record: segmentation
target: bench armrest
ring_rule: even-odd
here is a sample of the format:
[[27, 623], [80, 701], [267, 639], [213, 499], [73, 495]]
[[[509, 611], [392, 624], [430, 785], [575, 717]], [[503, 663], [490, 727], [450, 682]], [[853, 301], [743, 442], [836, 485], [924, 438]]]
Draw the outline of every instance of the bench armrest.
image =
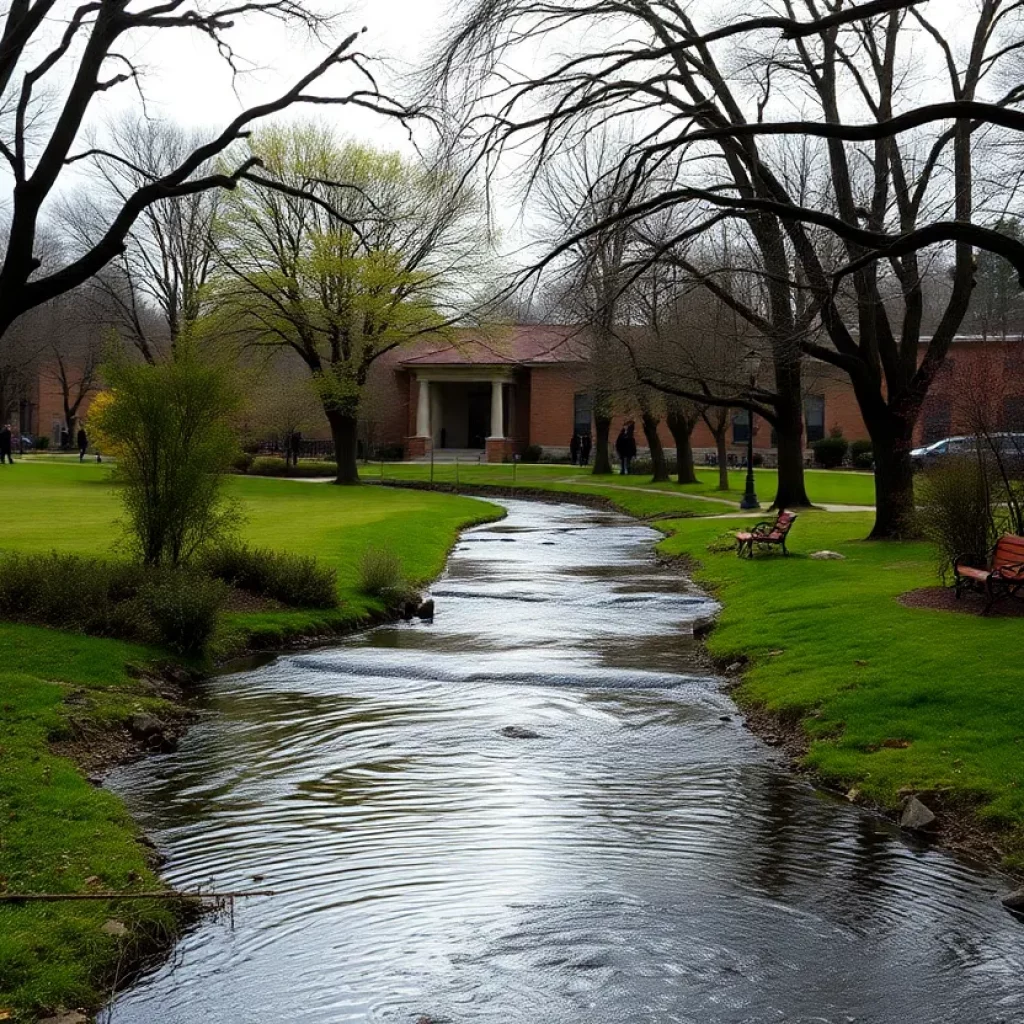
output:
[[992, 571], [992, 575], [1000, 578], [1009, 579], [1015, 579], [1024, 578], [1024, 562], [1020, 563], [1011, 563], [1005, 564]]
[[953, 562], [954, 571], [961, 564], [974, 568], [987, 568], [989, 561], [988, 557], [974, 553], [962, 553], [957, 555]]
[[771, 534], [776, 528], [776, 523], [773, 521], [761, 521], [754, 525], [749, 532], [756, 536]]

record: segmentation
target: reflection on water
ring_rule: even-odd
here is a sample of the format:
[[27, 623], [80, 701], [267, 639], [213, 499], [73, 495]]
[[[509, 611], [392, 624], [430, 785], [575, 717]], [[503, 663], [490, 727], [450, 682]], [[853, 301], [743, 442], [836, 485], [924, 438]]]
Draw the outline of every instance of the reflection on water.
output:
[[[437, 619], [376, 629], [328, 651], [288, 656], [253, 671], [212, 680], [205, 703], [208, 714], [175, 753], [123, 769], [112, 782], [168, 858], [166, 875], [175, 886], [270, 887], [279, 895], [240, 903], [233, 923], [210, 919], [183, 940], [173, 961], [118, 999], [108, 1024], [234, 1024], [248, 1020], [323, 1023], [419, 1020], [513, 1024], [784, 1022], [933, 1024], [1024, 1021], [1024, 930], [999, 909], [995, 882], [939, 853], [909, 849], [887, 823], [820, 795], [786, 773], [730, 715], [736, 712], [699, 659], [690, 628], [714, 609], [705, 598], [651, 558], [652, 532], [611, 515], [511, 502], [508, 520], [467, 533], [435, 589]], [[510, 725], [534, 731], [540, 738], [514, 739], [501, 734]]]

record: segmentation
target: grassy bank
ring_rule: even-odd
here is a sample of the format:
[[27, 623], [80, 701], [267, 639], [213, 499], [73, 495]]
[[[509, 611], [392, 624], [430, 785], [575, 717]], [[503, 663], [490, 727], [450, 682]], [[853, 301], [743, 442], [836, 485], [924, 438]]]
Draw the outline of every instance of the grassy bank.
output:
[[[171, 709], [149, 684], [125, 668], [161, 659], [161, 652], [116, 641], [0, 622], [0, 891], [30, 892], [142, 891], [160, 886], [134, 828], [117, 799], [91, 784], [61, 751], [59, 740], [92, 735], [142, 712], [162, 716]], [[499, 514], [496, 508], [468, 498], [379, 488], [336, 488], [289, 481], [239, 478], [229, 484], [245, 515], [242, 538], [255, 545], [316, 555], [337, 568], [340, 608], [328, 612], [293, 610], [231, 614], [229, 623], [239, 643], [271, 644], [300, 633], [336, 631], [357, 625], [382, 608], [358, 591], [356, 567], [359, 553], [371, 543], [397, 551], [411, 581], [422, 584], [438, 573], [460, 527]], [[155, 901], [0, 904], [0, 1011], [30, 1019], [39, 1011], [99, 1005], [119, 971], [148, 946], [160, 943], [177, 925], [169, 905]], [[1, 546], [9, 550], [113, 554], [117, 548], [119, 503], [106, 465], [22, 461], [0, 476]]]
[[[806, 763], [824, 779], [843, 786], [856, 786], [867, 799], [892, 809], [907, 790], [928, 794], [938, 807], [970, 815], [1002, 832], [999, 842], [1011, 866], [1024, 867], [1024, 711], [1018, 655], [1024, 638], [1024, 621], [1018, 618], [989, 618], [901, 605], [896, 599], [905, 591], [936, 584], [936, 554], [927, 543], [864, 542], [871, 520], [867, 514], [802, 514], [790, 536], [794, 557], [764, 556], [750, 561], [707, 549], [731, 525], [722, 521], [681, 520], [658, 523], [670, 535], [660, 546], [666, 555], [691, 555], [703, 565], [696, 578], [714, 589], [724, 605], [717, 626], [709, 638], [710, 652], [727, 661], [742, 655], [750, 661], [737, 695], [787, 719], [800, 721], [810, 739]], [[825, 548], [845, 555], [843, 561], [816, 561], [806, 555]]]
[[[471, 486], [478, 484], [525, 487], [569, 493], [599, 494], [624, 505], [632, 501], [648, 506], [657, 503], [659, 511], [685, 510], [704, 515], [727, 511], [742, 498], [745, 481], [745, 470], [730, 470], [728, 491], [718, 491], [718, 469], [701, 468], [697, 470], [698, 484], [682, 485], [672, 482], [652, 484], [649, 475], [621, 476], [617, 474], [595, 476], [590, 469], [561, 465], [547, 465], [472, 464], [437, 463], [433, 467], [433, 482]], [[874, 505], [874, 482], [871, 473], [844, 471], [809, 470], [806, 474], [807, 491], [812, 502], [823, 504]], [[370, 463], [360, 470], [369, 481], [377, 479], [426, 481], [432, 478], [429, 463]], [[755, 486], [763, 503], [771, 503], [777, 487], [777, 470], [755, 469]]]

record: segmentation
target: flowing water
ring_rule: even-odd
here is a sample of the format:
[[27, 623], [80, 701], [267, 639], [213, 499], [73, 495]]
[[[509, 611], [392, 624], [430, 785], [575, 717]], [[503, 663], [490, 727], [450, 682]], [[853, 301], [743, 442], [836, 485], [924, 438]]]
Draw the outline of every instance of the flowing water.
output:
[[177, 887], [271, 888], [277, 895], [238, 902], [233, 918], [209, 918], [181, 942], [172, 960], [118, 998], [107, 1024], [237, 1024], [248, 1021], [527, 1024], [630, 1024], [634, 1022], [890, 1024], [1024, 1022], [1024, 927], [997, 905], [1002, 883], [936, 851], [909, 846], [888, 823], [813, 791], [749, 733], [699, 656], [691, 627], [715, 611], [706, 597], [653, 559], [653, 531], [615, 516], [571, 507], [510, 503], [506, 521], [466, 532], [434, 590], [438, 612], [434, 622], [384, 626], [325, 651], [284, 656], [261, 668], [212, 680], [202, 701], [204, 716], [175, 753], [122, 769], [110, 782], [167, 857], [166, 878]]

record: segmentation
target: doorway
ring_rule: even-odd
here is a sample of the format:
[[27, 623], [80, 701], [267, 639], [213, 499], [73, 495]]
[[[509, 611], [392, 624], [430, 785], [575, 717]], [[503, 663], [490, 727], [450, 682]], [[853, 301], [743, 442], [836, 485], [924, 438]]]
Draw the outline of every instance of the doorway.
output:
[[468, 413], [467, 430], [468, 448], [484, 449], [486, 445], [486, 439], [490, 432], [491, 398], [491, 388], [489, 384], [485, 389], [474, 389], [469, 391], [468, 398]]

